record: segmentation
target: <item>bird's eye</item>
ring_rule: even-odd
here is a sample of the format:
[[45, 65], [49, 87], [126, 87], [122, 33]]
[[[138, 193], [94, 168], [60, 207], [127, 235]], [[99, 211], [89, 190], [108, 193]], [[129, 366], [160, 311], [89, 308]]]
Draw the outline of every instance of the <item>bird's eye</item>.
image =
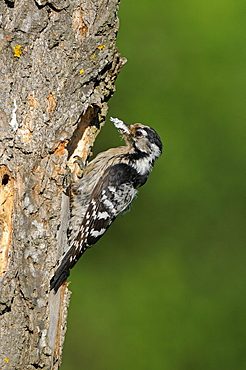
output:
[[135, 133], [136, 137], [140, 138], [141, 136], [142, 138], [143, 134], [141, 130], [137, 130]]

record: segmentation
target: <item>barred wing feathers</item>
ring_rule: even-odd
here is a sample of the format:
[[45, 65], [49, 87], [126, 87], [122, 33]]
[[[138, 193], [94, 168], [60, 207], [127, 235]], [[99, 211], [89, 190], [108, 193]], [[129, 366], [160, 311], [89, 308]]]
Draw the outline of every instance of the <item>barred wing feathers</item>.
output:
[[120, 212], [121, 212], [131, 203], [137, 192], [135, 188], [138, 184], [136, 172], [132, 167], [125, 163], [118, 163], [107, 168], [103, 175], [98, 181], [91, 195], [91, 199], [76, 237], [72, 240], [69, 240], [70, 248], [69, 249], [63, 258], [61, 263], [51, 280], [50, 285], [56, 292], [69, 275], [71, 269], [86, 250], [97, 242], [102, 236]]

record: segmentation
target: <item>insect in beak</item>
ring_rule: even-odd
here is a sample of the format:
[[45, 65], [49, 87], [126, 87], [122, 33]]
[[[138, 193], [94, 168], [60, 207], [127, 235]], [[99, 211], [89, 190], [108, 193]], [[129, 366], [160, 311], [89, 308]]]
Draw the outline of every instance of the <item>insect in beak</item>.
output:
[[119, 130], [120, 130], [121, 133], [126, 135], [129, 136], [130, 134], [130, 127], [122, 121], [117, 118], [114, 118], [110, 117], [110, 121], [114, 123], [115, 127]]

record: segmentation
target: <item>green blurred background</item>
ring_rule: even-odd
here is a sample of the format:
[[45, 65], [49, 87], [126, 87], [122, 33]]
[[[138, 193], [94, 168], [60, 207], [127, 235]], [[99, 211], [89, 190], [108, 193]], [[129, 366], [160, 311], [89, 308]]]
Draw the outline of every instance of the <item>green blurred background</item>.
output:
[[[109, 116], [118, 117], [127, 123], [140, 122], [154, 127], [160, 135], [164, 144], [164, 151], [146, 185], [140, 189], [138, 199], [133, 203], [131, 212], [118, 218], [98, 244], [85, 254], [72, 272], [70, 288], [73, 292], [69, 312], [62, 370], [136, 370], [171, 370], [246, 369], [246, 325], [245, 272], [246, 252], [243, 244], [244, 230], [243, 195], [243, 129], [245, 122], [245, 33], [245, 2], [238, 0], [209, 0], [205, 2], [190, 0], [167, 1], [163, 0], [123, 0], [120, 5], [119, 14], [121, 25], [118, 37], [118, 46], [122, 55], [128, 57], [128, 63], [122, 70], [116, 84], [117, 90], [110, 102]], [[118, 133], [108, 121], [98, 138], [94, 152], [98, 152], [120, 143]]]

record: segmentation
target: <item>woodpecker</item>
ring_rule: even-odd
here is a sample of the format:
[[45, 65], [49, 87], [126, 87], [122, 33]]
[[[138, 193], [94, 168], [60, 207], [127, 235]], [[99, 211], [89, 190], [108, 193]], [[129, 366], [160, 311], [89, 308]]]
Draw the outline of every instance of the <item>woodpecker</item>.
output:
[[50, 282], [50, 287], [56, 292], [63, 283], [68, 278], [71, 269], [86, 250], [96, 243], [103, 235], [118, 215], [130, 205], [137, 193], [137, 188], [145, 184], [152, 169], [155, 161], [162, 154], [162, 143], [160, 138], [154, 129], [139, 123], [127, 125], [122, 121], [116, 118], [110, 118], [123, 137], [126, 145], [116, 148], [112, 148], [99, 154], [87, 165], [82, 178], [77, 181], [73, 184], [73, 191], [71, 211], [71, 217], [68, 232], [68, 240], [69, 248], [62, 259], [60, 264]]

